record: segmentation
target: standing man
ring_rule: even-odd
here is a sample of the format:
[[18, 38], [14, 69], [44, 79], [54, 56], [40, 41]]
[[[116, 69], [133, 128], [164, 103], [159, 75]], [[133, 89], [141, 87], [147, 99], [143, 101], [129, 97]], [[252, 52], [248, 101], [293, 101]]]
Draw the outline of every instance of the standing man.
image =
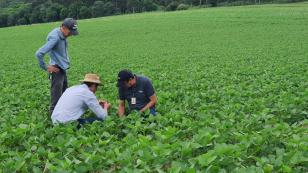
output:
[[130, 111], [131, 110], [136, 110], [142, 113], [148, 109], [149, 109], [152, 115], [156, 115], [155, 104], [156, 106], [157, 101], [157, 97], [151, 81], [148, 77], [133, 74], [131, 71], [127, 70], [123, 70], [118, 73], [118, 85], [119, 101], [118, 114], [120, 117], [124, 116], [125, 112], [125, 101], [127, 101], [129, 106]]
[[[108, 111], [110, 104], [105, 101], [98, 101], [95, 95], [98, 87], [101, 83], [98, 75], [94, 74], [86, 74], [84, 80], [81, 80], [82, 84], [80, 85], [73, 86], [67, 89], [60, 98], [52, 114], [51, 118], [54, 124], [57, 123], [65, 123], [73, 121], [78, 121], [80, 125], [87, 123], [91, 123], [95, 121], [101, 121], [107, 117]], [[81, 117], [85, 112], [88, 108], [98, 117], [92, 117], [81, 119]]]
[[[77, 21], [71, 18], [66, 18], [60, 27], [56, 28], [49, 33], [47, 37], [47, 43], [40, 48], [35, 54], [41, 68], [49, 73], [49, 77], [51, 81], [51, 95], [50, 113], [51, 115], [59, 99], [68, 86], [66, 71], [69, 69], [70, 62], [67, 50], [68, 44], [66, 39], [70, 36], [78, 35], [77, 26]], [[47, 52], [50, 57], [49, 65], [45, 65], [44, 56]]]

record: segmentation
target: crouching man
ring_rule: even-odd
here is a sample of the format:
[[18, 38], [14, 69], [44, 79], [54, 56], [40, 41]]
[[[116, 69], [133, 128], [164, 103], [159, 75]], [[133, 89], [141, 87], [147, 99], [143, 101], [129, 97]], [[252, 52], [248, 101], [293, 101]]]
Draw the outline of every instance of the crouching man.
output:
[[130, 111], [131, 110], [136, 110], [142, 113], [143, 112], [147, 110], [150, 110], [151, 115], [156, 115], [155, 104], [156, 106], [157, 100], [157, 96], [156, 96], [154, 88], [150, 79], [144, 76], [136, 75], [131, 72], [132, 71], [127, 70], [123, 70], [118, 73], [118, 81], [119, 103], [118, 114], [120, 117], [124, 116], [125, 112], [125, 101], [127, 101], [129, 106]]
[[[68, 88], [63, 94], [56, 105], [51, 117], [53, 124], [60, 123], [65, 123], [77, 120], [81, 125], [87, 123], [91, 123], [95, 121], [101, 121], [107, 117], [108, 111], [110, 104], [104, 101], [98, 101], [95, 95], [98, 87], [101, 83], [98, 75], [94, 74], [86, 74], [84, 80], [81, 80], [82, 84]], [[98, 117], [92, 117], [81, 119], [81, 117], [85, 112], [88, 108]]]

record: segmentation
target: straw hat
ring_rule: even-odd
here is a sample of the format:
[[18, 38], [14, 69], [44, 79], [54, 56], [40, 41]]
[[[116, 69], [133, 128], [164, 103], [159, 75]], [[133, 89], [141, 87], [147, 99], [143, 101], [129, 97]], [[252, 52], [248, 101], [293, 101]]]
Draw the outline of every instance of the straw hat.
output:
[[96, 74], [86, 74], [84, 80], [79, 81], [82, 82], [88, 82], [92, 83], [101, 84], [100, 77]]

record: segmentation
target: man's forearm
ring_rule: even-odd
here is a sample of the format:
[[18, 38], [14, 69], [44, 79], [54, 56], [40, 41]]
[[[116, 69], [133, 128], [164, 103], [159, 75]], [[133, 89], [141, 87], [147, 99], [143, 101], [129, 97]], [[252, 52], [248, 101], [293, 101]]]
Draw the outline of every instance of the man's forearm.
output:
[[58, 43], [59, 39], [59, 37], [55, 36], [51, 36], [50, 38], [49, 36], [47, 43], [39, 49], [37, 51], [35, 54], [39, 62], [40, 67], [45, 70], [47, 70], [47, 67], [45, 63], [43, 58], [47, 52], [48, 53], [51, 49], [52, 50], [54, 46]]
[[140, 110], [142, 112], [143, 112], [148, 109], [154, 106], [156, 103], [155, 101], [150, 101], [147, 105]]
[[99, 113], [96, 114], [97, 117], [101, 119], [105, 119], [108, 115], [108, 110], [107, 109], [103, 109], [103, 111]]
[[120, 99], [119, 101], [118, 110], [118, 116], [120, 117], [124, 116], [125, 112], [125, 101]]
[[118, 114], [119, 116], [123, 116], [125, 113], [125, 107], [123, 106], [119, 106], [118, 110]]
[[47, 67], [45, 63], [43, 58], [44, 56], [44, 54], [38, 51], [36, 54], [36, 58], [38, 59], [39, 65], [43, 70], [47, 70]]
[[99, 105], [91, 105], [90, 109], [92, 110], [94, 114], [96, 114], [97, 117], [101, 119], [105, 119], [108, 115], [108, 109], [105, 109]]

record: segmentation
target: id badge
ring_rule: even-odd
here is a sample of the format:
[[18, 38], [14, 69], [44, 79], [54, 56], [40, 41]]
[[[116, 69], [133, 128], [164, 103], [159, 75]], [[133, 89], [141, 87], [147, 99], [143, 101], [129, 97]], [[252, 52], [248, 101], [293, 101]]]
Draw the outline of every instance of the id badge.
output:
[[131, 104], [135, 105], [136, 103], [136, 99], [137, 98], [133, 97], [131, 99]]

